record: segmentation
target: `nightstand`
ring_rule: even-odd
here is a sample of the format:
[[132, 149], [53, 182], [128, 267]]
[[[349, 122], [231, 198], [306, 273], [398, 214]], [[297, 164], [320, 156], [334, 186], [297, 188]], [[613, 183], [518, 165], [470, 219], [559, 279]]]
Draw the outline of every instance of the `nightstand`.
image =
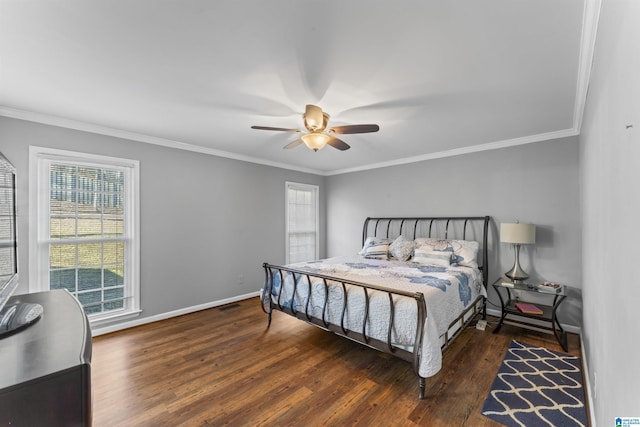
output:
[[[501, 317], [499, 323], [492, 333], [498, 333], [507, 316], [518, 316], [518, 319], [509, 318], [509, 321], [524, 326], [531, 326], [552, 331], [554, 335], [564, 350], [568, 352], [568, 346], [566, 333], [560, 324], [556, 316], [557, 310], [566, 297], [565, 290], [565, 286], [561, 286], [557, 292], [540, 291], [535, 284], [518, 283], [514, 283], [507, 279], [503, 278], [499, 278], [492, 285], [499, 297], [501, 305]], [[549, 304], [543, 304], [535, 303], [536, 307], [543, 311], [541, 314], [526, 313], [518, 309], [515, 304], [519, 302], [526, 303], [526, 301], [516, 301], [511, 291], [520, 291], [522, 294], [527, 293], [547, 296], [550, 302]], [[533, 319], [542, 322], [542, 325], [537, 322], [531, 322], [527, 319]], [[550, 323], [546, 326], [544, 323]]]

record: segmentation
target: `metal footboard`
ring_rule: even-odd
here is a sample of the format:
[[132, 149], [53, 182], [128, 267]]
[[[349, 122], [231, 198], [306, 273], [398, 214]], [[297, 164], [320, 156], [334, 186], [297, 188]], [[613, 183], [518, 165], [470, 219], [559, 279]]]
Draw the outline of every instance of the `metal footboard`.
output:
[[[424, 296], [421, 292], [413, 293], [335, 277], [264, 263], [265, 275], [265, 283], [262, 296], [262, 308], [268, 316], [268, 321], [270, 326], [273, 309], [278, 310], [305, 321], [319, 327], [412, 363], [415, 374], [420, 378], [420, 399], [424, 399], [425, 385], [425, 379], [419, 375], [419, 370], [423, 337], [423, 331], [427, 313]], [[394, 296], [413, 298], [416, 303], [416, 332], [412, 351], [397, 347], [392, 342], [392, 333], [394, 329], [395, 307]], [[387, 295], [389, 306], [389, 316], [386, 340], [380, 340], [366, 334], [370, 323], [369, 312], [372, 292], [381, 292]], [[350, 286], [362, 290], [365, 304], [363, 317], [361, 321], [361, 330], [353, 331], [347, 328], [345, 324], [349, 291]], [[340, 310], [342, 314], [339, 324], [327, 321], [330, 285], [342, 290], [342, 300]], [[322, 281], [325, 292], [321, 317], [312, 315], [309, 309], [312, 283], [316, 281]], [[292, 279], [293, 289], [289, 301], [283, 301], [283, 295], [281, 291], [288, 276]], [[304, 301], [294, 301], [299, 286], [307, 286], [307, 293]], [[273, 285], [277, 275], [281, 287], [275, 293]]]

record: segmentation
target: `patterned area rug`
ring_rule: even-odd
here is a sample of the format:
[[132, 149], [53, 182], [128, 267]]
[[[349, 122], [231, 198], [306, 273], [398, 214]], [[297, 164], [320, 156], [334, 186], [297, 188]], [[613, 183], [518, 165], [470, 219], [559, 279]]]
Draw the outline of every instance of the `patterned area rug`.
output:
[[482, 414], [507, 426], [587, 426], [587, 418], [582, 380], [581, 365], [580, 359], [568, 354], [560, 353], [518, 342], [512, 341], [483, 406]]

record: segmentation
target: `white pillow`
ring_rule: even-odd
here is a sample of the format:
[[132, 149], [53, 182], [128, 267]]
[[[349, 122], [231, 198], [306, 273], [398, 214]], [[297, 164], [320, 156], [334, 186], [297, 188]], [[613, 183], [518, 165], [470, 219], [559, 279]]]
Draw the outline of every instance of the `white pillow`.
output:
[[415, 240], [416, 248], [423, 248], [424, 250], [437, 251], [448, 251], [453, 253], [451, 264], [470, 267], [474, 268], [478, 268], [477, 259], [477, 255], [479, 248], [479, 243], [475, 241], [455, 240], [445, 240], [429, 238], [419, 238]]
[[423, 248], [417, 248], [414, 250], [413, 261], [420, 264], [436, 266], [449, 267], [451, 264], [452, 253], [447, 251], [433, 251], [427, 250]]
[[406, 239], [402, 234], [393, 241], [389, 247], [389, 251], [392, 256], [401, 261], [407, 261], [412, 256], [414, 248], [414, 241]]

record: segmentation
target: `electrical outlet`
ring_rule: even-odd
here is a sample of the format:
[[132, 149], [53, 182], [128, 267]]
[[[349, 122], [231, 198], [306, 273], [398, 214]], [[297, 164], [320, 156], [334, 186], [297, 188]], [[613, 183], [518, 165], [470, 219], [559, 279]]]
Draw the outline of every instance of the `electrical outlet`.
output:
[[238, 283], [239, 285], [243, 285], [244, 283], [244, 276], [243, 274], [239, 274], [238, 277]]

